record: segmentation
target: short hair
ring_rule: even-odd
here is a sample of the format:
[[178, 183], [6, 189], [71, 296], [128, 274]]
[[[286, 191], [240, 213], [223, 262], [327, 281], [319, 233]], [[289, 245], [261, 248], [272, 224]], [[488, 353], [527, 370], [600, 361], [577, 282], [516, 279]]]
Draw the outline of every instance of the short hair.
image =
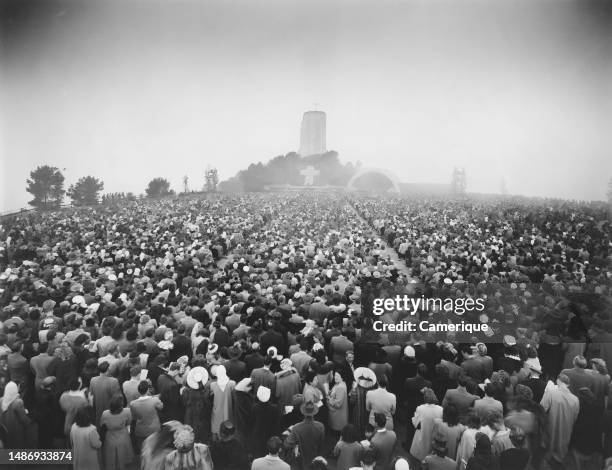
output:
[[454, 426], [460, 423], [460, 417], [458, 408], [454, 404], [448, 403], [443, 408], [443, 413], [442, 420], [449, 426]]
[[98, 369], [100, 373], [106, 373], [109, 369], [110, 365], [108, 361], [103, 361], [98, 365]]
[[89, 427], [92, 423], [92, 408], [89, 406], [83, 406], [77, 410], [75, 417], [75, 422], [78, 427]]
[[586, 359], [584, 356], [580, 355], [576, 355], [573, 360], [573, 365], [580, 368], [586, 368], [588, 364]]
[[139, 382], [137, 389], [140, 394], [143, 395], [147, 393], [149, 389], [149, 383], [145, 380]]
[[468, 427], [475, 429], [479, 429], [481, 425], [481, 421], [480, 416], [473, 411], [471, 411], [468, 415], [467, 419], [467, 423]]
[[38, 351], [41, 353], [46, 353], [48, 349], [49, 344], [46, 342], [42, 343], [40, 343], [39, 346]]
[[341, 434], [342, 441], [349, 444], [355, 442], [357, 439], [357, 434], [355, 426], [351, 424], [348, 424], [343, 427]]
[[267, 444], [267, 449], [270, 455], [277, 455], [282, 447], [282, 443], [281, 439], [277, 436], [273, 436], [268, 439]]
[[468, 376], [464, 374], [460, 374], [458, 378], [457, 377], [457, 382], [459, 386], [463, 386], [464, 387], [468, 386], [470, 382]]
[[117, 414], [121, 412], [123, 410], [124, 406], [124, 398], [122, 394], [119, 393], [114, 395], [111, 399], [109, 407], [111, 414]]
[[558, 380], [559, 380], [565, 384], [568, 385], [570, 384], [570, 378], [564, 373], [560, 373], [558, 376]]
[[428, 370], [427, 366], [423, 363], [419, 363], [417, 367], [417, 373], [422, 377], [428, 374]]
[[374, 418], [375, 424], [379, 427], [385, 427], [386, 425], [387, 420], [386, 417], [384, 413], [376, 413], [374, 414]]
[[381, 388], [386, 388], [388, 384], [388, 380], [386, 374], [381, 374], [378, 378], [378, 383]]

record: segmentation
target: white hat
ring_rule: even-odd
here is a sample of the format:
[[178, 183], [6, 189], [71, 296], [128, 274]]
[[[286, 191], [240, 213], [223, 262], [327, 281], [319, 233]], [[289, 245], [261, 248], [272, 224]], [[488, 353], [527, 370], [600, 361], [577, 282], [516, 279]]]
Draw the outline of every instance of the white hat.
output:
[[200, 388], [199, 384], [205, 385], [209, 379], [209, 375], [207, 370], [204, 367], [198, 366], [191, 369], [188, 373], [186, 379], [187, 384], [190, 388], [194, 389], [198, 389]]
[[404, 348], [404, 355], [409, 358], [415, 358], [416, 353], [414, 347], [409, 345]]
[[375, 373], [372, 369], [365, 367], [358, 367], [354, 372], [354, 377], [357, 383], [363, 387], [367, 388], [374, 386], [377, 382], [377, 378]]
[[270, 388], [260, 385], [257, 390], [256, 394], [258, 399], [263, 403], [265, 403], [269, 401], [271, 396], [271, 392]]

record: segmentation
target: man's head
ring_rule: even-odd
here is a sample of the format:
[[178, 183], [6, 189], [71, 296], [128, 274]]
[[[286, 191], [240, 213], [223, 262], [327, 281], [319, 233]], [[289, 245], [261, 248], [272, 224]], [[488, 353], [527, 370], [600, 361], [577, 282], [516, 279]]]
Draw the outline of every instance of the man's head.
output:
[[130, 372], [130, 374], [131, 378], [135, 378], [139, 376], [142, 370], [142, 367], [139, 365], [138, 365], [131, 367]]
[[562, 386], [569, 386], [570, 382], [570, 380], [568, 376], [566, 374], [562, 373], [558, 375], [557, 381], [557, 385]]
[[105, 375], [109, 372], [110, 364], [106, 361], [102, 361], [98, 366], [99, 371], [101, 375]]
[[278, 455], [282, 445], [282, 442], [279, 437], [275, 436], [273, 436], [268, 439], [267, 444], [267, 448], [269, 455], [273, 455], [274, 456]]
[[382, 429], [386, 427], [386, 423], [387, 421], [386, 417], [384, 413], [375, 413], [374, 415], [374, 419], [377, 429]]
[[573, 364], [575, 368], [584, 369], [586, 369], [588, 364], [586, 359], [585, 357], [581, 355], [576, 355], [573, 360]]
[[345, 352], [346, 361], [348, 364], [352, 364], [354, 361], [354, 351], [350, 350], [349, 350]]
[[137, 387], [138, 393], [142, 396], [143, 396], [147, 394], [149, 390], [149, 383], [145, 380], [141, 381], [140, 382]]

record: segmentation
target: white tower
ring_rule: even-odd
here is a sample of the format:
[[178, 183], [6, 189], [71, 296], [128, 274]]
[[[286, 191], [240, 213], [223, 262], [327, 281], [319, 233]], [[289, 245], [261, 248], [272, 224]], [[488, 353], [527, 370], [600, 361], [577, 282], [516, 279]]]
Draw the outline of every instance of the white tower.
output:
[[304, 113], [301, 126], [300, 155], [303, 156], [321, 154], [326, 152], [326, 114], [321, 111], [309, 111]]

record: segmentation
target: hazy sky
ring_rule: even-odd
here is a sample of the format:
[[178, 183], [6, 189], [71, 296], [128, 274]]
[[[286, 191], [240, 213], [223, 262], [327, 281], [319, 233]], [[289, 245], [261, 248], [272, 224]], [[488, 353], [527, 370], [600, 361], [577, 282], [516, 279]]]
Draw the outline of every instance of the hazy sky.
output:
[[299, 149], [300, 116], [316, 102], [327, 114], [327, 144], [345, 161], [361, 161], [364, 166], [386, 167], [406, 182], [448, 182], [454, 165], [466, 167], [469, 191], [498, 192], [503, 175], [510, 193], [603, 200], [612, 168], [612, 3], [606, 0], [484, 0], [339, 0], [307, 1], [285, 0], [114, 1], [16, 0], [1, 2], [2, 53], [0, 67], [0, 122], [1, 140], [0, 211], [23, 207], [31, 197], [25, 190], [25, 180], [36, 165], [51, 164], [65, 170], [66, 186], [87, 174], [103, 178], [106, 190], [142, 193], [149, 179], [163, 175], [180, 191], [183, 174], [190, 174], [192, 187], [202, 188], [207, 163], [217, 167], [223, 180], [252, 163]]

